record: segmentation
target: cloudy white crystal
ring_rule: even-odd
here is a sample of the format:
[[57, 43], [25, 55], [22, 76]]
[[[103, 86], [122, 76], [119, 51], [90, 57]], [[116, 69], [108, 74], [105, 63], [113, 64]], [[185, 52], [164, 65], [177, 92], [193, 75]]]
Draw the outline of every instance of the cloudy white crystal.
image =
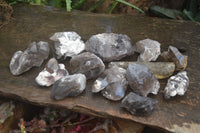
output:
[[138, 41], [134, 47], [135, 51], [141, 54], [139, 56], [138, 58], [138, 61], [156, 61], [156, 60], [161, 53], [160, 50], [160, 43], [157, 41], [149, 39], [146, 39]]
[[187, 89], [189, 86], [189, 78], [187, 76], [187, 72], [185, 71], [181, 71], [183, 72], [180, 72], [176, 75], [169, 78], [168, 81], [168, 82], [164, 90], [164, 95], [166, 99], [169, 99], [171, 97], [175, 97], [173, 96], [180, 95], [180, 96], [184, 95], [187, 90]]
[[56, 56], [57, 54], [57, 59], [59, 59], [63, 57], [66, 58], [66, 57], [70, 57], [76, 55], [80, 53], [85, 49], [85, 45], [83, 41], [82, 41], [80, 36], [75, 32], [59, 32], [55, 33], [52, 37], [49, 38], [54, 41], [55, 41], [54, 45]]

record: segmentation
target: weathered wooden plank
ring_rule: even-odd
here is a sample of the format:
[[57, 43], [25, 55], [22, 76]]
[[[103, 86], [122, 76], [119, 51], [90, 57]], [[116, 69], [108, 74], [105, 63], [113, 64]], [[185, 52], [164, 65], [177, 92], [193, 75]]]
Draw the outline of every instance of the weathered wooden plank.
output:
[[[161, 19], [151, 18], [146, 17], [144, 18], [125, 15], [113, 15], [91, 14], [80, 12], [67, 13], [47, 7], [16, 5], [14, 16], [16, 20], [5, 27], [2, 28], [0, 32], [0, 95], [23, 100], [31, 103], [40, 105], [60, 107], [69, 109], [83, 113], [104, 117], [116, 117], [130, 120], [144, 124], [161, 128], [168, 131], [179, 132], [182, 130], [193, 133], [200, 130], [200, 92], [199, 88], [200, 82], [200, 68], [199, 70], [200, 62], [199, 58], [200, 56], [200, 25], [196, 23], [185, 21], [177, 21]], [[157, 40], [162, 44], [161, 47], [163, 51], [171, 44], [177, 47], [185, 47], [186, 51], [185, 54], [189, 56], [187, 70], [190, 81], [190, 86], [185, 96], [180, 97], [176, 97], [170, 100], [164, 100], [163, 95], [163, 89], [166, 83], [166, 80], [161, 80], [161, 90], [157, 96], [149, 96], [156, 99], [160, 102], [151, 116], [145, 117], [133, 116], [128, 113], [119, 107], [119, 102], [114, 102], [107, 100], [99, 94], [91, 94], [91, 85], [93, 81], [88, 81], [86, 91], [81, 95], [76, 98], [67, 98], [64, 100], [58, 101], [54, 101], [49, 98], [51, 88], [44, 88], [37, 85], [34, 80], [38, 73], [42, 70], [44, 66], [38, 68], [34, 68], [20, 76], [13, 76], [9, 71], [9, 62], [14, 52], [18, 50], [24, 50], [33, 41], [47, 41], [53, 44], [48, 38], [54, 33], [59, 31], [75, 31], [82, 36], [84, 40], [87, 40], [91, 35], [104, 32], [111, 32], [127, 34], [133, 41], [133, 45], [137, 41], [142, 39], [149, 38]], [[136, 61], [136, 54], [135, 56], [127, 58], [127, 60]]]

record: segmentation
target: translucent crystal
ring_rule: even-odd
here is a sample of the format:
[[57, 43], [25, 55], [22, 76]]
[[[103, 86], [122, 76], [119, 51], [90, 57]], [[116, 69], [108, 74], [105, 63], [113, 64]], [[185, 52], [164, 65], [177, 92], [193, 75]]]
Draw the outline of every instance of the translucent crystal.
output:
[[173, 97], [177, 95], [182, 95], [180, 96], [184, 95], [187, 90], [187, 89], [189, 86], [189, 78], [187, 76], [187, 72], [185, 71], [181, 71], [183, 72], [180, 72], [176, 75], [169, 78], [168, 81], [168, 82], [164, 90], [164, 95], [166, 99], [170, 99], [168, 98]]
[[85, 45], [83, 41], [82, 41], [80, 36], [75, 32], [59, 32], [55, 33], [52, 37], [49, 38], [54, 41], [55, 41], [54, 46], [55, 50], [55, 54], [58, 56], [55, 58], [59, 59], [63, 57], [65, 59], [66, 57], [70, 57], [78, 54], [84, 50], [85, 49]]
[[122, 99], [124, 97], [127, 87], [128, 83], [125, 76], [126, 72], [126, 70], [122, 68], [118, 67], [111, 67], [113, 68], [106, 69], [103, 75], [95, 81], [92, 88], [92, 92], [96, 93], [100, 91], [101, 91], [102, 95], [107, 98], [111, 100], [117, 101], [118, 100]]
[[63, 64], [58, 64], [57, 60], [55, 58], [51, 58], [47, 63], [46, 66], [43, 71], [40, 72], [38, 76], [37, 76], [35, 80], [36, 80], [37, 83], [41, 86], [50, 86], [56, 82], [58, 80], [64, 76], [68, 75], [68, 71], [65, 69], [65, 65]]
[[161, 52], [160, 51], [160, 43], [157, 41], [149, 39], [143, 39], [145, 40], [138, 41], [134, 47], [135, 51], [141, 54], [139, 56], [138, 58], [138, 61], [155, 61], [157, 59]]
[[176, 47], [170, 46], [169, 45], [168, 51], [163, 52], [161, 55], [166, 61], [172, 61], [174, 62], [176, 66], [176, 70], [185, 70], [185, 69], [187, 65], [187, 59], [188, 57], [180, 53], [178, 49]]
[[142, 96], [146, 96], [145, 97], [150, 93], [157, 94], [159, 90], [160, 86], [160, 84], [158, 80], [155, 77], [152, 71], [146, 67], [146, 66], [134, 63], [130, 64], [129, 65], [126, 72], [126, 76], [129, 84], [132, 90], [136, 93]]
[[150, 69], [154, 74], [157, 79], [162, 79], [170, 77], [174, 72], [175, 70], [175, 64], [172, 62], [131, 62], [125, 61], [122, 61], [118, 62], [110, 62], [108, 66], [110, 67], [115, 66], [121, 67], [125, 69], [127, 69], [129, 64], [134, 63], [144, 65]]
[[140, 115], [148, 115], [152, 113], [154, 109], [154, 108], [158, 102], [158, 101], [147, 97], [143, 97], [136, 94], [132, 92], [131, 92], [122, 100], [121, 104], [122, 105], [120, 106], [124, 108], [132, 114], [135, 115], [133, 114]]
[[41, 65], [45, 59], [47, 59], [49, 55], [49, 44], [46, 42], [41, 41], [37, 43], [36, 42], [32, 42], [29, 46], [24, 52], [20, 51], [15, 52], [10, 62], [10, 70], [13, 75], [19, 75], [31, 69], [32, 67], [37, 66], [37, 67], [41, 66]]
[[105, 66], [103, 62], [100, 58], [93, 54], [88, 52], [86, 52], [79, 55], [75, 56], [74, 55], [70, 61], [71, 72], [74, 73], [80, 73], [85, 74], [86, 78], [89, 79], [96, 78], [105, 70]]
[[63, 77], [59, 80], [55, 82], [51, 91], [51, 93], [50, 97], [55, 100], [65, 99], [63, 98], [67, 97], [73, 97], [77, 96], [82, 93], [85, 89], [86, 85], [86, 78], [84, 74], [75, 74], [73, 75], [68, 75]]
[[86, 43], [86, 51], [91, 52], [95, 54], [100, 57], [104, 61], [120, 60], [122, 58], [128, 55], [129, 55], [133, 54], [133, 50], [131, 42], [131, 40], [127, 35], [121, 34], [107, 33], [103, 33], [101, 34], [93, 35]]

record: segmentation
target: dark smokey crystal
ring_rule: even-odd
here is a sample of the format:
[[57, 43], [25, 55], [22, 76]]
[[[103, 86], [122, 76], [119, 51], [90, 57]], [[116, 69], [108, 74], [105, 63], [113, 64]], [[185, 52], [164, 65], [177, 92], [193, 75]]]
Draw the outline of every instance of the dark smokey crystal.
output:
[[55, 100], [65, 99], [63, 98], [67, 97], [75, 97], [82, 93], [85, 89], [86, 85], [86, 79], [85, 75], [81, 74], [75, 74], [73, 75], [68, 75], [63, 77], [59, 80], [55, 82], [51, 91], [51, 93], [50, 97]]
[[125, 108], [128, 111], [132, 114], [135, 115], [149, 115], [153, 112], [154, 108], [158, 102], [158, 101], [147, 97], [143, 97], [136, 94], [132, 92], [131, 92], [122, 100], [121, 105], [121, 107]]
[[20, 51], [17, 51], [13, 56], [10, 63], [10, 70], [13, 75], [19, 75], [29, 70], [33, 67], [35, 66], [37, 67], [41, 66], [41, 65], [45, 59], [47, 59], [49, 55], [49, 44], [46, 42], [41, 41], [37, 43], [36, 42], [32, 42], [29, 46], [24, 52]]
[[89, 79], [96, 78], [105, 70], [105, 66], [102, 60], [94, 54], [87, 52], [81, 54], [76, 56], [75, 57], [74, 55], [70, 61], [71, 72], [74, 73], [80, 73], [85, 74], [86, 78]]

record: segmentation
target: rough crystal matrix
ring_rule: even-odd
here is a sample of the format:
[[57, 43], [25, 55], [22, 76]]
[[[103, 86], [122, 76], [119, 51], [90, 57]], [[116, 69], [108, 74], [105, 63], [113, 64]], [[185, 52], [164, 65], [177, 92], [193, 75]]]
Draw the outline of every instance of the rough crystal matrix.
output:
[[134, 47], [135, 51], [141, 54], [139, 56], [138, 58], [138, 61], [155, 61], [157, 59], [161, 52], [160, 51], [160, 43], [157, 41], [149, 39], [143, 39], [145, 40], [138, 41]]
[[119, 60], [124, 57], [128, 55], [134, 54], [133, 53], [133, 49], [131, 44], [131, 40], [127, 35], [121, 34], [107, 33], [103, 33], [101, 34], [93, 35], [86, 43], [86, 51], [91, 52], [95, 54], [101, 58], [102, 58], [102, 60], [107, 62], [110, 61], [115, 60]]
[[158, 102], [158, 101], [147, 97], [143, 97], [136, 94], [132, 92], [131, 92], [122, 100], [121, 107], [123, 107], [124, 108], [132, 114], [135, 115], [133, 114], [140, 115], [148, 115], [152, 113], [154, 109], [154, 108]]
[[136, 93], [142, 96], [146, 96], [145, 97], [150, 93], [157, 94], [159, 90], [160, 86], [160, 84], [158, 80], [155, 77], [152, 71], [149, 70], [146, 66], [134, 63], [131, 64], [130, 63], [127, 69], [126, 76], [129, 84], [132, 90]]
[[166, 99], [170, 99], [168, 98], [173, 97], [177, 95], [182, 95], [180, 96], [184, 95], [187, 90], [187, 89], [189, 86], [189, 78], [187, 76], [187, 72], [185, 71], [181, 71], [183, 72], [180, 72], [176, 75], [169, 78], [168, 81], [168, 82], [164, 90], [164, 95]]
[[35, 80], [36, 80], [37, 83], [41, 86], [50, 86], [56, 82], [58, 80], [64, 76], [68, 75], [68, 71], [65, 69], [65, 65], [63, 64], [58, 64], [57, 60], [55, 58], [51, 58], [47, 63], [46, 66], [43, 71], [40, 72], [38, 76], [37, 76]]
[[122, 99], [124, 97], [127, 87], [128, 83], [125, 76], [126, 72], [126, 70], [122, 68], [116, 66], [105, 70], [104, 74], [94, 82], [94, 84], [92, 88], [92, 92], [96, 93], [100, 91], [101, 91], [102, 95], [107, 98], [111, 100], [117, 101], [118, 100]]
[[76, 74], [72, 75], [68, 75], [63, 77], [59, 80], [55, 82], [51, 91], [50, 97], [55, 100], [65, 99], [63, 98], [67, 97], [73, 97], [77, 96], [82, 93], [85, 89], [86, 85], [86, 78], [84, 74]]
[[70, 61], [71, 72], [74, 73], [81, 73], [85, 74], [86, 78], [89, 79], [96, 78], [105, 70], [105, 66], [102, 60], [94, 54], [88, 52], [84, 52], [86, 53], [83, 53], [79, 55], [72, 57], [72, 59]]
[[54, 41], [56, 42], [54, 44], [55, 54], [58, 56], [55, 58], [59, 59], [63, 57], [65, 59], [66, 57], [70, 57], [78, 54], [84, 50], [85, 49], [85, 45], [83, 41], [82, 41], [80, 36], [75, 32], [59, 32], [55, 33], [52, 37], [49, 38]]
[[32, 42], [29, 46], [24, 52], [20, 51], [15, 52], [10, 62], [10, 70], [13, 75], [19, 75], [31, 69], [32, 67], [37, 66], [37, 67], [41, 66], [41, 65], [45, 59], [47, 59], [49, 55], [49, 44], [46, 42], [41, 41], [37, 43], [36, 42]]

